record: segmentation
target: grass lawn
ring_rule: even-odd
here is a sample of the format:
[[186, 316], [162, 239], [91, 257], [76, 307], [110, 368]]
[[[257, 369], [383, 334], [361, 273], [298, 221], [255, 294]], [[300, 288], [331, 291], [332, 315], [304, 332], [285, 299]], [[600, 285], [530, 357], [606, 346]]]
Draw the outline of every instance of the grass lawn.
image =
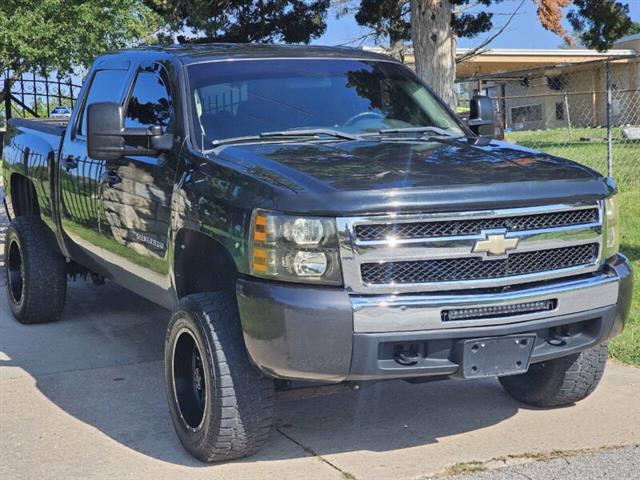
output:
[[[610, 344], [610, 352], [612, 357], [624, 362], [640, 365], [640, 188], [634, 191], [621, 191], [620, 196], [620, 204], [622, 229], [621, 244], [621, 251], [629, 257], [634, 267], [634, 295], [630, 319], [623, 333]], [[640, 162], [640, 155], [638, 156]]]
[[[640, 142], [629, 142], [622, 139], [619, 131], [615, 129], [613, 150], [614, 166], [614, 176], [620, 187], [619, 197], [622, 229], [621, 236], [621, 251], [630, 258], [635, 270], [634, 297], [629, 322], [621, 335], [612, 341], [609, 354], [615, 359], [631, 364], [640, 365]], [[528, 132], [512, 132], [508, 134], [506, 140], [586, 164], [604, 173], [607, 169], [607, 146], [605, 140], [606, 129], [574, 129], [569, 136], [568, 129], [553, 130]], [[579, 140], [588, 137], [589, 141]]]

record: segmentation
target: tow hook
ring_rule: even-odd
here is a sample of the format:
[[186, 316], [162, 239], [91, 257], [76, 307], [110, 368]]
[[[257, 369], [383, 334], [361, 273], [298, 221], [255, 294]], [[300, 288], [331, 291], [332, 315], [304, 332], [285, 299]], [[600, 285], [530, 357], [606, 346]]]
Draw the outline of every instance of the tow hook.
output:
[[571, 331], [566, 328], [560, 327], [556, 327], [550, 332], [550, 336], [547, 341], [549, 345], [557, 347], [564, 347], [567, 343], [567, 338], [572, 336]]
[[566, 340], [565, 340], [561, 337], [557, 335], [553, 337], [552, 337], [547, 340], [547, 343], [550, 345], [559, 347], [567, 345], [566, 344]]
[[408, 349], [401, 348], [396, 348], [394, 352], [394, 358], [396, 362], [402, 365], [407, 366], [415, 366], [418, 362], [421, 356], [418, 352], [415, 345], [410, 345]]

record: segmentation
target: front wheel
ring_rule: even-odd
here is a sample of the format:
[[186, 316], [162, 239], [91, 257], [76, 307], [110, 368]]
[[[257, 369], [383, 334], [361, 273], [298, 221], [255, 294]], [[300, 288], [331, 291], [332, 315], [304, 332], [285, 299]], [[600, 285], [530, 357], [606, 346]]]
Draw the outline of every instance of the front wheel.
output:
[[538, 407], [556, 407], [572, 404], [585, 398], [591, 394], [598, 385], [603, 375], [606, 363], [608, 351], [608, 345], [598, 345], [580, 353], [552, 360], [531, 365], [528, 372], [524, 374], [504, 377], [499, 378], [500, 383], [511, 396], [520, 401]]
[[180, 301], [169, 322], [165, 346], [165, 377], [170, 411], [176, 431], [183, 446], [195, 457], [206, 462], [224, 461], [243, 457], [253, 454], [267, 442], [271, 428], [274, 397], [273, 381], [264, 377], [250, 364], [244, 344], [234, 292], [223, 291], [214, 293], [189, 295]]

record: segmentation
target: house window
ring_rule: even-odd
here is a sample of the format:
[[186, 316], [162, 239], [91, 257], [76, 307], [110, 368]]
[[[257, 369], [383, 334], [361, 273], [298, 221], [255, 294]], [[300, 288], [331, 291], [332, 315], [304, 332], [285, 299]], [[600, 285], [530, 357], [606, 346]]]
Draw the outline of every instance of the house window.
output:
[[555, 107], [555, 116], [556, 120], [565, 120], [565, 106], [563, 102], [556, 102]]
[[514, 107], [511, 108], [511, 119], [513, 124], [520, 123], [524, 123], [537, 122], [542, 121], [542, 107], [541, 103], [536, 105], [533, 105]]

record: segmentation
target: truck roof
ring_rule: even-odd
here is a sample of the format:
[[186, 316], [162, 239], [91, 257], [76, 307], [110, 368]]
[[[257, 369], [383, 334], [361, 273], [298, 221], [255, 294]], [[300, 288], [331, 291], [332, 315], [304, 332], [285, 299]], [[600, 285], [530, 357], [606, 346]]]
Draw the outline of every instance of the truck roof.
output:
[[112, 52], [102, 55], [100, 59], [107, 57], [127, 57], [131, 59], [158, 55], [159, 53], [175, 57], [185, 64], [198, 63], [209, 60], [244, 59], [289, 58], [327, 58], [373, 60], [392, 60], [388, 56], [378, 53], [355, 48], [300, 45], [252, 44], [222, 43], [189, 43], [169, 46], [147, 46]]

